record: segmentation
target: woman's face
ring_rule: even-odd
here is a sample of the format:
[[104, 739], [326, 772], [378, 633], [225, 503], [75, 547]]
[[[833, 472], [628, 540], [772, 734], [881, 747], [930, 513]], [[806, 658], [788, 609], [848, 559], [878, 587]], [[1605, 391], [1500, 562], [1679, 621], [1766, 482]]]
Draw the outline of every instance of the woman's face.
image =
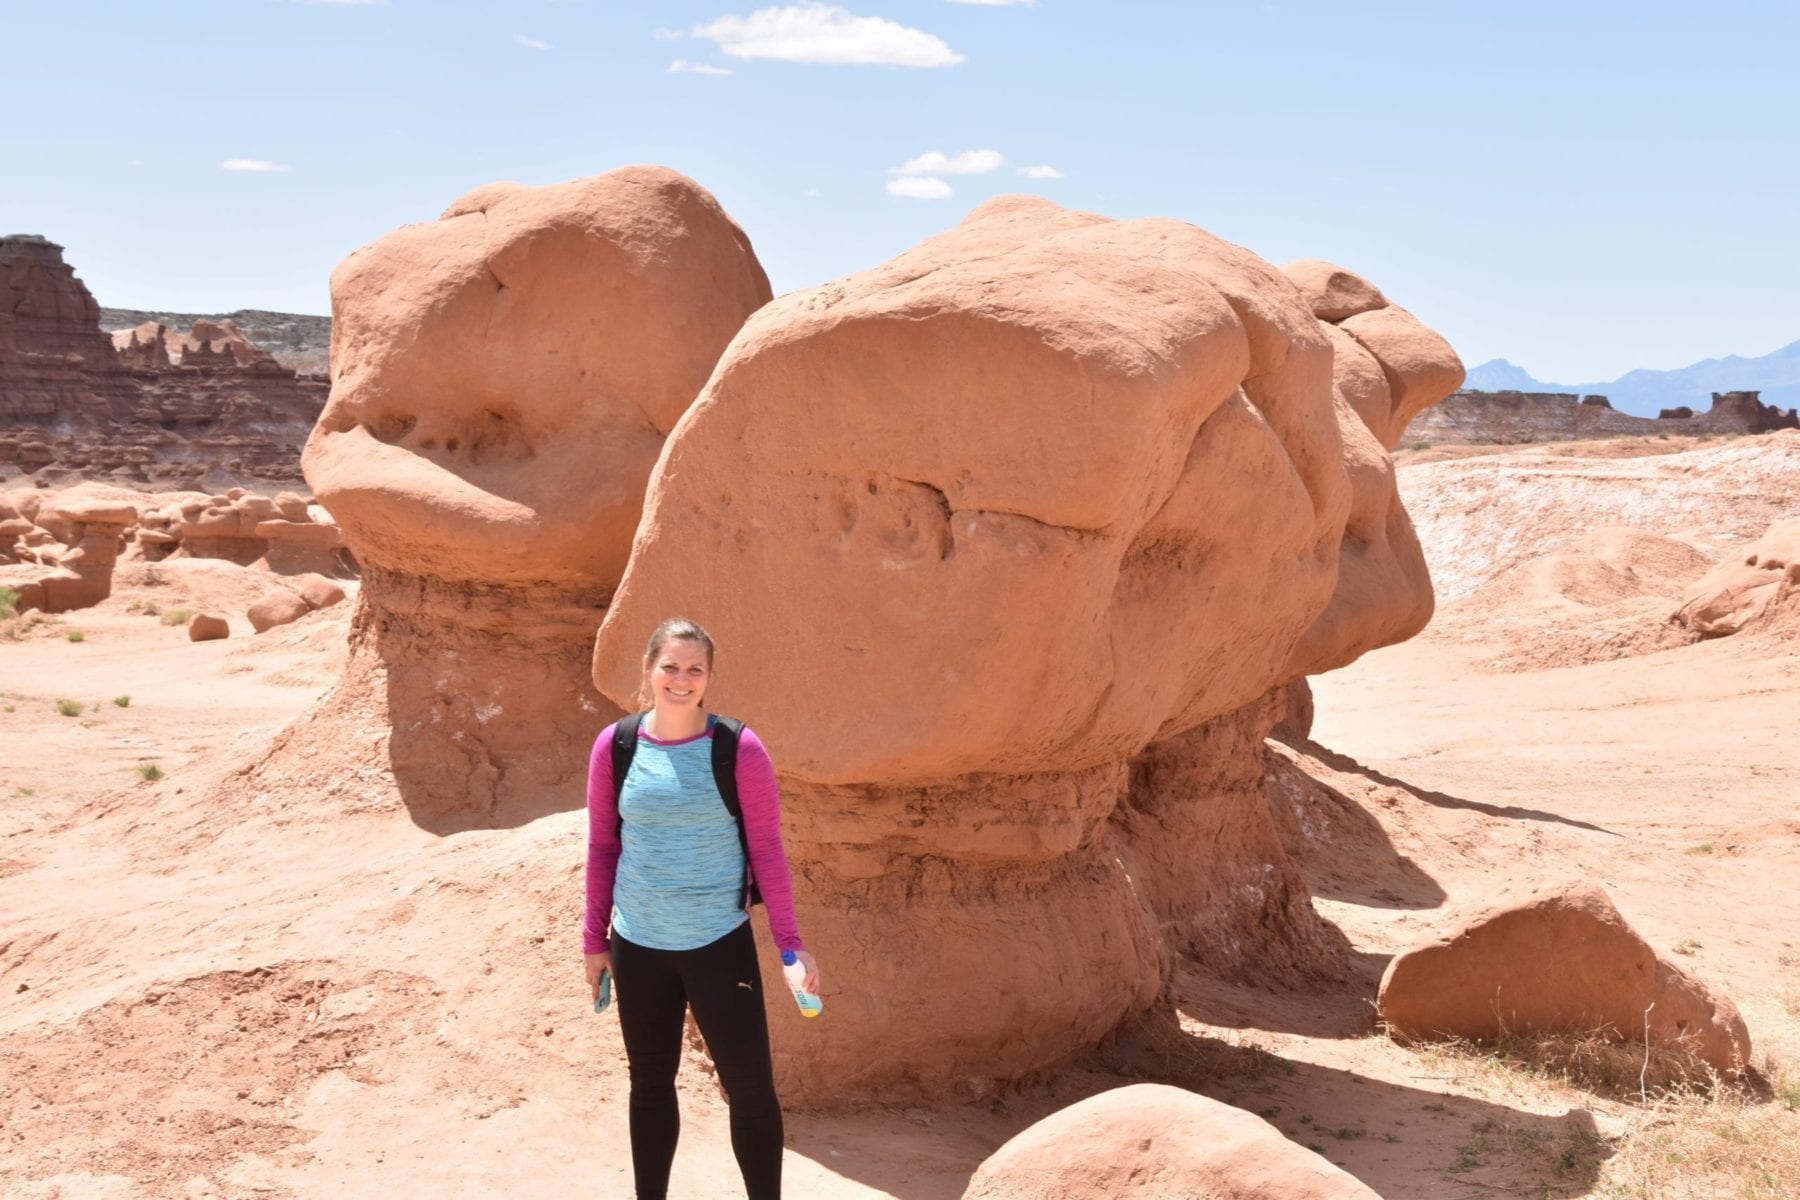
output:
[[672, 638], [664, 644], [653, 661], [647, 662], [646, 671], [655, 707], [667, 709], [685, 709], [699, 706], [711, 676], [704, 645], [690, 638]]

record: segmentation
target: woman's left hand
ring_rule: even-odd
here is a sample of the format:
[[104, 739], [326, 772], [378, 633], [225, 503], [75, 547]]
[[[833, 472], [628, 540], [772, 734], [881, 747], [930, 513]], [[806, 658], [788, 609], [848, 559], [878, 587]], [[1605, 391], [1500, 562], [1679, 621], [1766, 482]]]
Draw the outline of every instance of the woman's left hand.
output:
[[804, 990], [815, 995], [819, 995], [820, 975], [816, 960], [810, 952], [803, 949], [796, 952], [796, 958], [806, 969], [806, 978], [802, 986]]

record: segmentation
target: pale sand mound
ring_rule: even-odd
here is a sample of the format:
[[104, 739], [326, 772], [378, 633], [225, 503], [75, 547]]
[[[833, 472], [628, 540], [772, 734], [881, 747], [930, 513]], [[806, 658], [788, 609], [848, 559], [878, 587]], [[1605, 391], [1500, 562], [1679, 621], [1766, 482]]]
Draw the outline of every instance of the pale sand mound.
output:
[[1594, 530], [1560, 549], [1523, 562], [1437, 614], [1429, 636], [1457, 640], [1479, 639], [1501, 648], [1483, 664], [1491, 669], [1511, 671], [1546, 669], [1650, 653], [1691, 643], [1698, 636], [1667, 619], [1675, 601], [1714, 560], [1689, 543], [1639, 529], [1617, 527]]
[[1607, 459], [1608, 443], [1596, 443], [1594, 456], [1559, 447], [1537, 447], [1465, 459], [1400, 465], [1400, 491], [1424, 547], [1441, 604], [1458, 600], [1510, 569], [1545, 553], [1565, 549], [1596, 528], [1627, 526], [1687, 541], [1713, 555], [1750, 542], [1781, 517], [1800, 515], [1800, 431], [1779, 431], [1666, 455]]

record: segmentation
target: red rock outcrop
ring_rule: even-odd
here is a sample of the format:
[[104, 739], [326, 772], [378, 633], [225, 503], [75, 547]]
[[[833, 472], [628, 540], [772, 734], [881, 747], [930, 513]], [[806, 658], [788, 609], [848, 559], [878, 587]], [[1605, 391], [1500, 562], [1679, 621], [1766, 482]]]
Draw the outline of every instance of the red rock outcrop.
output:
[[[1299, 979], [1338, 967], [1338, 948], [1284, 857], [1263, 796], [1263, 739], [1284, 711], [1280, 685], [1408, 633], [1429, 613], [1429, 586], [1376, 434], [1455, 385], [1462, 371], [1449, 347], [1391, 305], [1345, 318], [1349, 333], [1321, 324], [1297, 285], [1250, 253], [1177, 221], [1111, 221], [1034, 199], [1005, 198], [875, 270], [774, 300], [746, 323], [662, 452], [626, 572], [594, 648], [595, 682], [620, 705], [636, 692], [644, 637], [659, 618], [682, 612], [712, 629], [722, 649], [716, 704], [754, 723], [776, 754], [809, 935], [834, 950], [830, 1020], [782, 1045], [783, 1086], [810, 1100], [928, 1091], [1018, 1075], [1081, 1049], [1155, 999], [1176, 956], [1244, 979]], [[1339, 333], [1367, 349], [1362, 363], [1388, 389], [1366, 419], [1348, 403], [1332, 349]]]
[[297, 453], [324, 401], [326, 385], [283, 368], [228, 323], [200, 323], [190, 335], [172, 334], [154, 323], [112, 338], [99, 329], [99, 308], [55, 244], [30, 234], [0, 238], [0, 426], [0, 472], [16, 471], [49, 483], [77, 477], [110, 477], [142, 484], [169, 484], [202, 479], [299, 481]]
[[1380, 1200], [1374, 1191], [1318, 1154], [1294, 1144], [1269, 1123], [1241, 1109], [1182, 1089], [1158, 1084], [1137, 1084], [1101, 1093], [1045, 1117], [1007, 1141], [976, 1169], [962, 1200]]
[[55, 500], [36, 511], [35, 522], [61, 544], [58, 548], [37, 552], [36, 562], [0, 567], [0, 584], [19, 592], [18, 610], [37, 608], [49, 613], [68, 612], [97, 605], [111, 594], [113, 570], [118, 558], [126, 529], [137, 520], [135, 507], [100, 497], [71, 496]]
[[593, 690], [586, 665], [594, 628], [618, 584], [642, 506], [644, 486], [664, 442], [746, 317], [769, 298], [768, 282], [743, 234], [708, 193], [672, 170], [635, 167], [551, 187], [492, 184], [457, 200], [438, 221], [404, 227], [351, 255], [333, 274], [333, 391], [303, 455], [306, 476], [364, 571], [345, 695], [378, 686], [393, 725], [388, 758], [415, 820], [434, 831], [518, 822], [579, 803], [588, 750], [599, 727], [617, 711]]
[[1735, 1006], [1653, 950], [1624, 920], [1603, 890], [1590, 884], [1541, 885], [1527, 893], [1503, 898], [1442, 937], [1394, 956], [1381, 981], [1377, 1013], [1395, 1037], [1407, 1040], [1459, 1038], [1488, 1043], [1505, 1034], [1609, 1035], [1620, 1041], [1675, 1048], [1723, 1075], [1736, 1076], [1749, 1065], [1751, 1048], [1747, 1030]]
[[11, 431], [29, 430], [47, 436], [78, 434], [87, 436], [127, 422], [137, 405], [138, 389], [99, 328], [97, 303], [62, 257], [62, 247], [36, 235], [0, 236], [0, 422]]

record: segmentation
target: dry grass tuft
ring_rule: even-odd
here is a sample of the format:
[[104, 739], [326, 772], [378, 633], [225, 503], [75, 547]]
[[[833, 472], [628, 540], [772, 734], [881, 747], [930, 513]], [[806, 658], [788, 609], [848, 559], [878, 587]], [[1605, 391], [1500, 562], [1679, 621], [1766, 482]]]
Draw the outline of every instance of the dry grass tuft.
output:
[[1453, 1178], [1502, 1163], [1524, 1168], [1556, 1196], [1558, 1181], [1584, 1176], [1593, 1180], [1591, 1195], [1616, 1200], [1698, 1200], [1717, 1197], [1751, 1200], [1800, 1197], [1800, 1075], [1785, 1054], [1790, 1028], [1768, 1028], [1780, 1049], [1766, 1053], [1739, 1081], [1722, 1080], [1678, 1046], [1655, 1047], [1647, 1057], [1642, 1043], [1627, 1043], [1603, 1031], [1580, 1036], [1509, 1035], [1494, 1045], [1446, 1043], [1415, 1047], [1425, 1059], [1450, 1068], [1460, 1084], [1480, 1094], [1497, 1082], [1512, 1094], [1548, 1092], [1566, 1102], [1581, 1103], [1583, 1093], [1595, 1098], [1583, 1106], [1610, 1114], [1609, 1137], [1572, 1131], [1556, 1137], [1541, 1128], [1487, 1122], [1475, 1127], [1446, 1172]]

